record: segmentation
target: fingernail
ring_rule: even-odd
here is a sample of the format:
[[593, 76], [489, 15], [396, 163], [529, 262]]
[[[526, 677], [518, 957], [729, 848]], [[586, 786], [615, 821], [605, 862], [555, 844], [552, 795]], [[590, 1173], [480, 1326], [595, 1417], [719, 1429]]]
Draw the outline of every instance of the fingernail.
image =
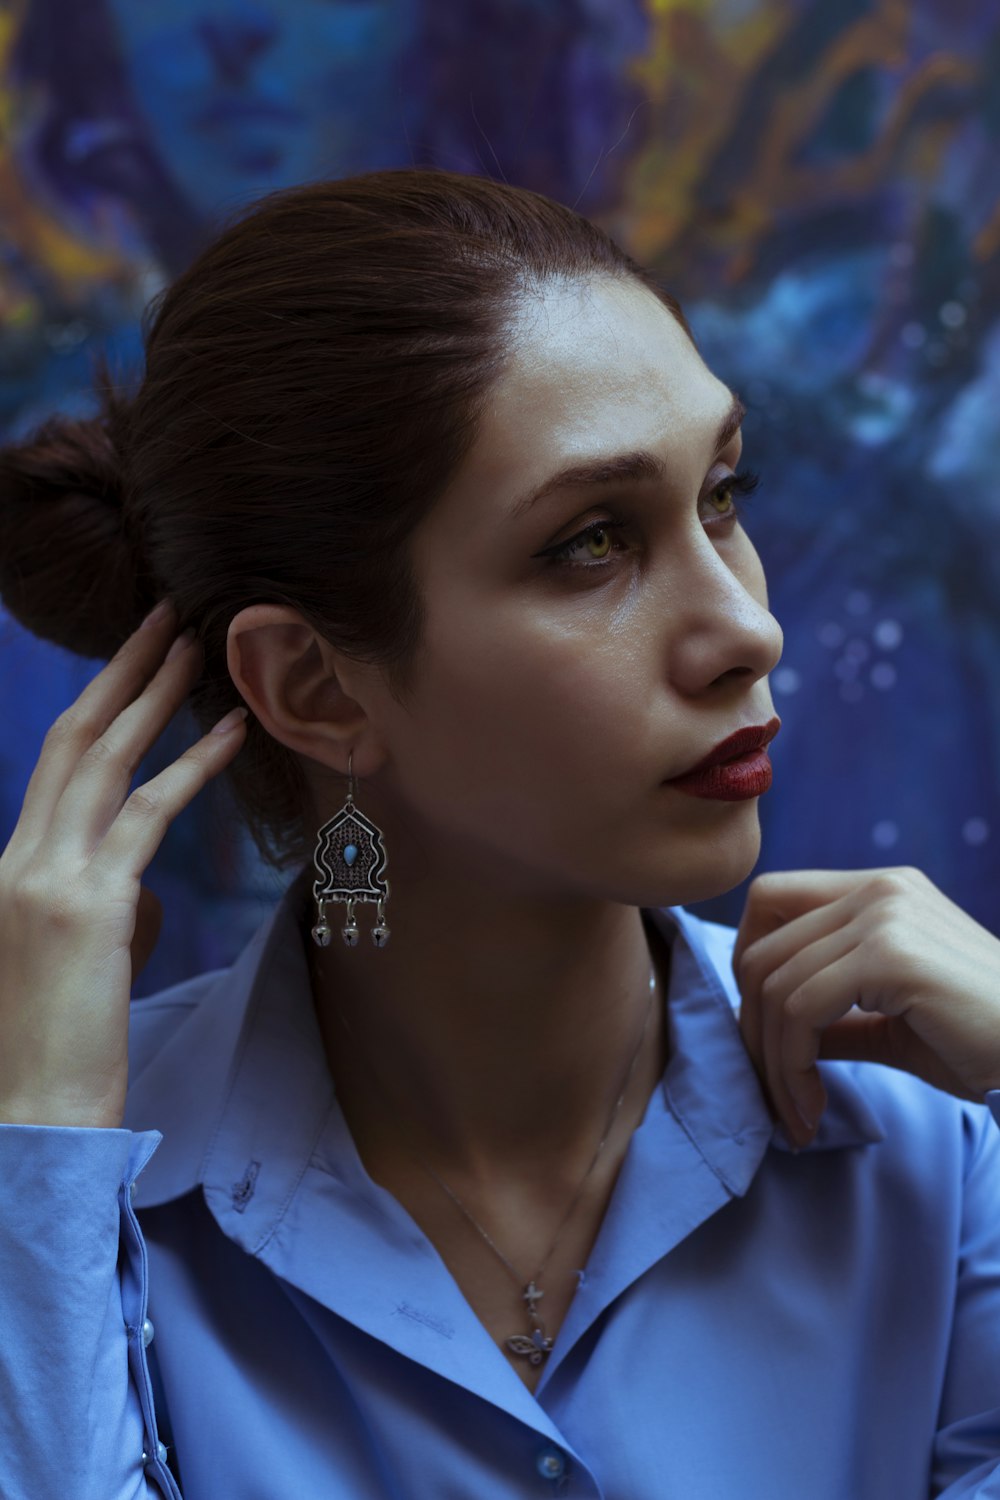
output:
[[163, 622], [173, 610], [172, 600], [165, 599], [160, 601], [141, 623], [140, 629], [145, 629]]
[[171, 661], [191, 644], [196, 634], [194, 627], [188, 627], [185, 631], [180, 634], [174, 642], [167, 654], [166, 661]]
[[215, 725], [209, 733], [216, 734], [227, 733], [236, 727], [241, 721], [246, 719], [249, 711], [244, 705], [234, 709]]
[[793, 1098], [793, 1103], [795, 1107], [797, 1115], [810, 1134], [816, 1129], [817, 1121], [813, 1119], [803, 1111]]

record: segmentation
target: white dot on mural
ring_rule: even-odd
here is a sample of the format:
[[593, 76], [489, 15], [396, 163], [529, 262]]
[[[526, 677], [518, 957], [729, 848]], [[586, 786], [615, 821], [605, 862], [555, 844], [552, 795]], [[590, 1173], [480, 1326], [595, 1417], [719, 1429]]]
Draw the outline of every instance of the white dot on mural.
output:
[[877, 647], [882, 650], [894, 650], [901, 644], [904, 632], [900, 623], [893, 619], [886, 619], [879, 622], [873, 630], [873, 638]]
[[980, 817], [974, 817], [969, 819], [962, 825], [961, 834], [963, 840], [967, 845], [978, 846], [986, 843], [990, 835], [990, 829], [986, 820]]
[[853, 638], [845, 644], [843, 655], [849, 660], [856, 662], [863, 662], [871, 655], [869, 644], [861, 638]]
[[881, 690], [891, 689], [897, 682], [897, 670], [890, 662], [877, 662], [872, 667], [869, 676], [872, 686]]
[[871, 596], [864, 590], [857, 589], [851, 591], [846, 597], [844, 602], [847, 612], [853, 615], [860, 615], [868, 612], [871, 607]]
[[817, 629], [817, 638], [821, 644], [830, 648], [835, 648], [843, 642], [845, 635], [843, 627], [837, 621], [827, 621]]
[[953, 329], [960, 327], [966, 322], [966, 309], [958, 301], [949, 301], [942, 305], [939, 311], [939, 319], [944, 326]]
[[873, 826], [871, 834], [872, 843], [878, 848], [886, 849], [894, 846], [898, 841], [900, 835], [898, 826], [892, 820], [881, 820]]
[[844, 702], [855, 703], [861, 700], [864, 696], [864, 689], [861, 683], [854, 681], [846, 681], [841, 683], [839, 690], [839, 696]]
[[923, 326], [915, 322], [911, 322], [904, 325], [900, 334], [900, 338], [905, 347], [913, 349], [919, 348], [925, 343], [927, 335]]
[[782, 667], [771, 673], [769, 680], [774, 691], [788, 696], [798, 691], [801, 685], [801, 676], [797, 669], [790, 667]]

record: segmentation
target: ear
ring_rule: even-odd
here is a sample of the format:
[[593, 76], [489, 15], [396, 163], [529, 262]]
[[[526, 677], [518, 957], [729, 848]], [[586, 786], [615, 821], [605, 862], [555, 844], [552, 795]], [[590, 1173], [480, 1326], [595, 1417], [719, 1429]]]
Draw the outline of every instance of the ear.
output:
[[368, 714], [355, 692], [364, 695], [372, 689], [364, 664], [352, 662], [334, 649], [298, 611], [286, 606], [257, 604], [241, 611], [230, 623], [227, 639], [227, 667], [244, 701], [268, 734], [292, 750], [346, 775], [349, 751], [353, 751], [354, 774], [370, 775], [376, 764], [361, 765], [362, 759], [379, 753]]

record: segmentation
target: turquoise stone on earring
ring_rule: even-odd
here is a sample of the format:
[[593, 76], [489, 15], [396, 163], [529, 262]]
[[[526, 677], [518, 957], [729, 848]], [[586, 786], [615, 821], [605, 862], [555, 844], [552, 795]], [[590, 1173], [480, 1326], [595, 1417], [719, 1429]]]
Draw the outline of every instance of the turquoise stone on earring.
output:
[[345, 862], [349, 867], [353, 866], [358, 854], [358, 848], [353, 844], [348, 844], [343, 851], [343, 857]]

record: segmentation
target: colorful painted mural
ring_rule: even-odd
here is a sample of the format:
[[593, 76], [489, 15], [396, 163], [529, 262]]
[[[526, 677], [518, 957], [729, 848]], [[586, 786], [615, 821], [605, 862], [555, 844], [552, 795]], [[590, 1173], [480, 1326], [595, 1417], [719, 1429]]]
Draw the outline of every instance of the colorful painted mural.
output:
[[[708, 364], [748, 402], [745, 458], [764, 477], [745, 522], [764, 563], [786, 651], [770, 682], [784, 731], [773, 746], [774, 787], [759, 803], [764, 842], [758, 870], [916, 864], [978, 921], [1000, 933], [1000, 504], [992, 449], [1000, 379], [1000, 13], [960, 0], [476, 0], [143, 0], [23, 0], [0, 12], [0, 431], [20, 436], [54, 410], [90, 412], [90, 361], [98, 348], [137, 368], [141, 309], [230, 212], [277, 185], [385, 166], [427, 163], [495, 176], [552, 194], [602, 223], [681, 298]], [[148, 875], [165, 908], [164, 938], [136, 987], [140, 994], [231, 960], [283, 887], [241, 837], [223, 792], [211, 786], [172, 827]], [[8, 837], [46, 729], [100, 666], [37, 641], [0, 613], [0, 841]], [[179, 717], [136, 776], [147, 780], [197, 736]], [[691, 909], [735, 924], [745, 886]]]

